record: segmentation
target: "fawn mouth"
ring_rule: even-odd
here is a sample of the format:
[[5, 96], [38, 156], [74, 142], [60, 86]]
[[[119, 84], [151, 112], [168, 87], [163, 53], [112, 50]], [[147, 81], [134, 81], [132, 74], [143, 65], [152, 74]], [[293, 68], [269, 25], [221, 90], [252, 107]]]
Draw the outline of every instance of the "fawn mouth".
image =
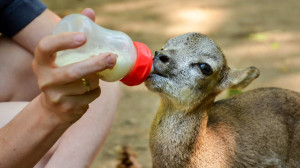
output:
[[151, 77], [151, 75], [155, 75], [166, 78], [166, 76], [160, 72], [158, 68], [155, 66], [154, 66], [153, 70], [150, 75]]

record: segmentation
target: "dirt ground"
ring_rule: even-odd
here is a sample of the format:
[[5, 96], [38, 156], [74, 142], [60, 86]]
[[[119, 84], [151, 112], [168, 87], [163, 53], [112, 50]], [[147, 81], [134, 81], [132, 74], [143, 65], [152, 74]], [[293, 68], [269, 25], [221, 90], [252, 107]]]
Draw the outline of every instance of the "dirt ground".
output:
[[[97, 12], [96, 22], [104, 27], [125, 32], [134, 40], [146, 43], [152, 51], [159, 50], [168, 39], [177, 35], [189, 32], [199, 32], [207, 35], [213, 39], [223, 50], [231, 67], [240, 68], [251, 66], [255, 66], [261, 70], [261, 76], [245, 90], [261, 87], [275, 86], [300, 91], [300, 21], [299, 0], [253, 0], [249, 1], [233, 0], [155, 0], [66, 0], [43, 0], [50, 8], [62, 16], [79, 11], [86, 7], [91, 7]], [[151, 123], [159, 104], [159, 97], [148, 91], [143, 85], [135, 87], [127, 87], [122, 85], [123, 94], [113, 127], [99, 155], [93, 164], [91, 168], [108, 168], [115, 167], [118, 157], [118, 152], [122, 145], [128, 145], [136, 151], [140, 163], [146, 168], [151, 168], [151, 159], [148, 145], [149, 131]], [[223, 93], [218, 98], [225, 98], [227, 93]]]

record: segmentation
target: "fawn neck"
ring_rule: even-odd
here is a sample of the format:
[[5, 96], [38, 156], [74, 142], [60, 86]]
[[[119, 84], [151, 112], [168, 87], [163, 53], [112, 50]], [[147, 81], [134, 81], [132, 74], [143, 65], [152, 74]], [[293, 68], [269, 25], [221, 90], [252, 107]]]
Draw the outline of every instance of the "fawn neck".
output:
[[188, 112], [179, 111], [174, 107], [169, 104], [162, 103], [152, 124], [150, 135], [150, 146], [152, 151], [153, 161], [153, 167], [186, 167], [190, 162], [191, 156], [195, 150], [195, 145], [201, 143], [201, 140], [205, 137], [208, 118], [207, 113], [208, 109], [198, 108], [202, 110], [195, 110]]

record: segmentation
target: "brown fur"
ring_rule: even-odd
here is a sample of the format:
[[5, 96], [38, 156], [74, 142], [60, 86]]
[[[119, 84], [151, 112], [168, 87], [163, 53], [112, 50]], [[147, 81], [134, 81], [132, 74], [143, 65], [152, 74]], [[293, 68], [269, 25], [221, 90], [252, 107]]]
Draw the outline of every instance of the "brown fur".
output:
[[[154, 168], [229, 168], [233, 167], [280, 168], [295, 168], [300, 167], [300, 94], [292, 91], [276, 88], [263, 88], [243, 93], [233, 98], [214, 102], [216, 95], [226, 88], [244, 88], [259, 75], [259, 71], [254, 67], [239, 70], [231, 69], [227, 66], [225, 58], [219, 48], [207, 37], [197, 33], [189, 33], [170, 40], [154, 58], [154, 71], [145, 82], [147, 87], [161, 96], [161, 105], [153, 122], [150, 134], [150, 146], [152, 154]], [[214, 71], [211, 75], [205, 75], [192, 65], [199, 62], [210, 64]], [[161, 59], [162, 55], [169, 58]]]

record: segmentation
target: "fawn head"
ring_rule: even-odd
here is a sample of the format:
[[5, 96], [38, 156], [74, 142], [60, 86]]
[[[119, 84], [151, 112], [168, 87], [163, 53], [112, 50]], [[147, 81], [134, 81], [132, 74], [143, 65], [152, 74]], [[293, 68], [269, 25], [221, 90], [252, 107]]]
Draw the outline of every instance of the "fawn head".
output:
[[146, 85], [151, 91], [158, 92], [164, 102], [170, 103], [178, 108], [189, 109], [203, 103], [212, 103], [216, 95], [228, 88], [242, 89], [252, 82], [256, 78], [259, 76], [259, 71], [256, 67], [251, 67], [243, 69], [232, 69], [228, 67], [225, 57], [219, 47], [210, 39], [204, 35], [197, 33], [188, 33], [170, 39], [162, 48], [160, 51], [155, 52], [154, 60], [153, 61], [154, 71], [150, 74], [145, 83]]

